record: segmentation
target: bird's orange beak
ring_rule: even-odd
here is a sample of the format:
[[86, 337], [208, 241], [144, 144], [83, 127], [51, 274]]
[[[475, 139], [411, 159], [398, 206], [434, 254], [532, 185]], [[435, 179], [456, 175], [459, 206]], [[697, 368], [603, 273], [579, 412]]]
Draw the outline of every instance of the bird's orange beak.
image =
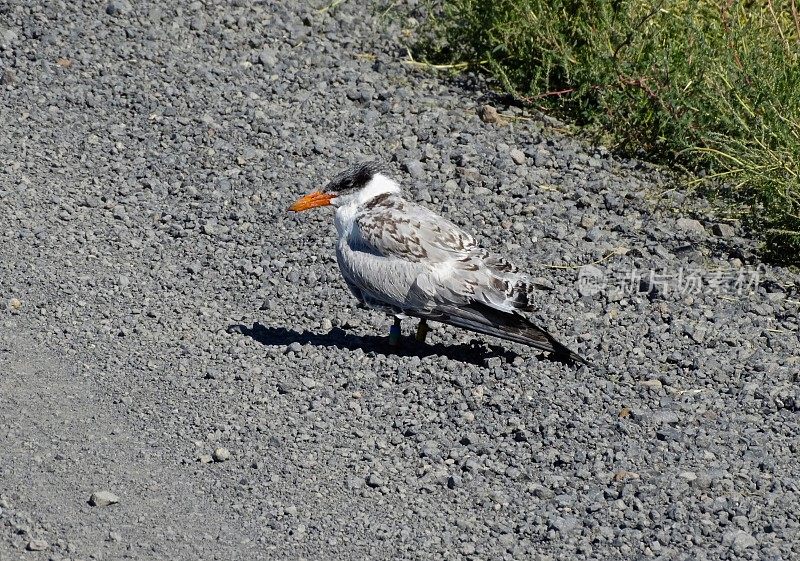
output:
[[291, 205], [288, 210], [291, 211], [298, 212], [317, 207], [331, 205], [331, 199], [335, 198], [335, 194], [315, 191], [300, 198]]

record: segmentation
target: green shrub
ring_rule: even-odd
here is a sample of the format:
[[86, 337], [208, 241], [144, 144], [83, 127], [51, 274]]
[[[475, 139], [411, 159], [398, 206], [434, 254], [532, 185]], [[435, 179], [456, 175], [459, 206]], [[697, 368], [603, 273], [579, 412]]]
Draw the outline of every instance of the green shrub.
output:
[[429, 15], [426, 27], [432, 40], [419, 47], [428, 61], [466, 63], [492, 74], [504, 89], [526, 102], [564, 115], [596, 132], [610, 133], [618, 149], [631, 154], [643, 150], [653, 158], [703, 170], [709, 186], [723, 184], [764, 238], [773, 257], [794, 262], [800, 259], [800, 21], [794, 0], [747, 2], [731, 0], [663, 0], [444, 0], [440, 10]]

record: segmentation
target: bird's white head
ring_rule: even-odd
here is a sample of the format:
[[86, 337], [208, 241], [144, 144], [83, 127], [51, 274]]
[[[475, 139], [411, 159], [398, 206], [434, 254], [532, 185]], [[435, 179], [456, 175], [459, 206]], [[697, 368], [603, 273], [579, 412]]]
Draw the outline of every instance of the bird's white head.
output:
[[288, 210], [298, 212], [317, 207], [330, 205], [338, 207], [353, 205], [360, 205], [379, 195], [399, 192], [400, 188], [397, 183], [382, 173], [382, 165], [376, 161], [368, 161], [351, 167], [338, 174], [326, 186], [323, 190], [313, 192], [297, 200]]

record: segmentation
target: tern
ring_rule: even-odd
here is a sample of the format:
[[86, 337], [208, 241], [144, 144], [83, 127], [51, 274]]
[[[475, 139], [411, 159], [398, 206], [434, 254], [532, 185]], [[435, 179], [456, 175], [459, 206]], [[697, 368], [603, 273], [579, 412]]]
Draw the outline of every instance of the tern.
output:
[[536, 283], [505, 258], [478, 245], [473, 236], [442, 216], [403, 197], [398, 183], [385, 175], [380, 162], [368, 161], [351, 167], [338, 174], [320, 191], [315, 191], [298, 199], [288, 210], [296, 212], [329, 205], [335, 207], [335, 225], [338, 236], [336, 251], [337, 262], [347, 286], [360, 303], [394, 317], [394, 322], [390, 329], [389, 344], [399, 344], [401, 320], [410, 317], [420, 318], [416, 338], [424, 342], [430, 320], [524, 344], [552, 354], [557, 360], [590, 364], [521, 314], [533, 310], [533, 299]]

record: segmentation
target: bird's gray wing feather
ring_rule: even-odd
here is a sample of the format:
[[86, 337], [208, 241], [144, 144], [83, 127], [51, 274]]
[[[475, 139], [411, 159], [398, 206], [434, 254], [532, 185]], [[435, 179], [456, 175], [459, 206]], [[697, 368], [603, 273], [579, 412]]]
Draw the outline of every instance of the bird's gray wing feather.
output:
[[[421, 206], [394, 195], [385, 195], [371, 200], [357, 216], [348, 242], [351, 249], [380, 257], [384, 263], [399, 261], [406, 263], [409, 271], [415, 272], [412, 299], [416, 302], [429, 300], [431, 305], [462, 305], [474, 300], [501, 310], [532, 310], [537, 286], [511, 262], [478, 246], [473, 237], [450, 221]], [[392, 283], [393, 279], [385, 278], [382, 282]]]

